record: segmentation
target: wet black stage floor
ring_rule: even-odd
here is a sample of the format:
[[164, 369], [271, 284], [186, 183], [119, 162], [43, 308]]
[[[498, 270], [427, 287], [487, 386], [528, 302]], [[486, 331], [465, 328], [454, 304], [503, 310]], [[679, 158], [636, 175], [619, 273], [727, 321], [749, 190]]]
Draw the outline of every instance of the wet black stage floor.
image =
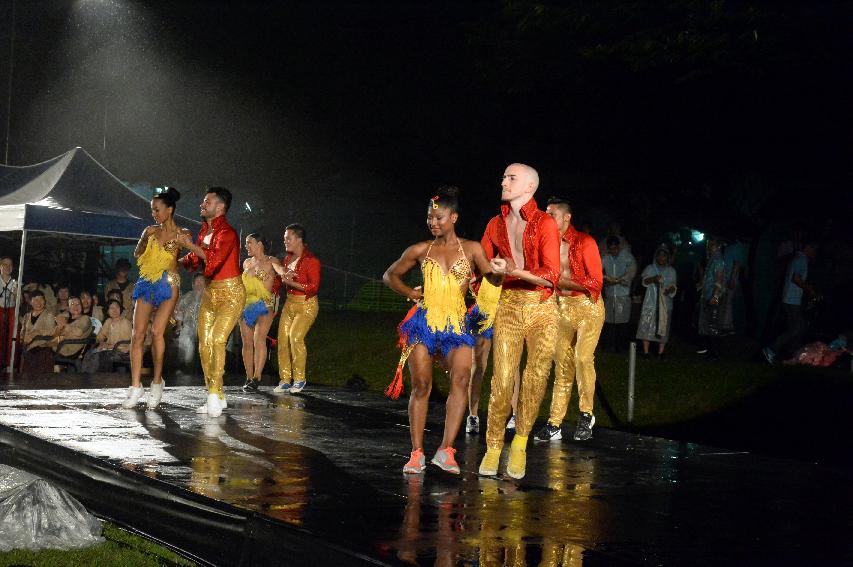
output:
[[[168, 385], [162, 406], [155, 411], [121, 409], [123, 376], [76, 381], [66, 377], [53, 382], [0, 384], [0, 423], [203, 495], [264, 514], [309, 531], [325, 539], [388, 562], [427, 565], [515, 566], [775, 564], [827, 565], [852, 564], [853, 471], [600, 429], [588, 443], [566, 441], [531, 445], [528, 450], [528, 475], [521, 481], [477, 477], [476, 470], [485, 448], [483, 437], [460, 434], [456, 447], [463, 474], [455, 477], [430, 466], [424, 475], [405, 476], [400, 472], [410, 450], [405, 400], [390, 402], [374, 394], [312, 387], [297, 395], [273, 395], [270, 386], [258, 394], [242, 393], [236, 383], [226, 389], [228, 409], [216, 420], [194, 413], [204, 399], [200, 379], [188, 377]], [[427, 446], [428, 459], [440, 440], [443, 406], [431, 407]], [[817, 425], [815, 435], [846, 435], [850, 432], [821, 431]]]

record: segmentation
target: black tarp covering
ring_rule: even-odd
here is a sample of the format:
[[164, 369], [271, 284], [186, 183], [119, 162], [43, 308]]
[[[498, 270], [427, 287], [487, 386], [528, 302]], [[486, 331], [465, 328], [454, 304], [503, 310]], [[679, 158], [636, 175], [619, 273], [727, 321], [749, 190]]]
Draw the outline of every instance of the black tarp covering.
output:
[[62, 447], [0, 424], [0, 459], [10, 465], [28, 471], [60, 486], [79, 500], [94, 514], [157, 541], [202, 564], [222, 566], [275, 566], [284, 564], [296, 566], [334, 566], [338, 567], [384, 565], [388, 563], [346, 550], [306, 532], [259, 514], [241, 509], [119, 467], [102, 460]]

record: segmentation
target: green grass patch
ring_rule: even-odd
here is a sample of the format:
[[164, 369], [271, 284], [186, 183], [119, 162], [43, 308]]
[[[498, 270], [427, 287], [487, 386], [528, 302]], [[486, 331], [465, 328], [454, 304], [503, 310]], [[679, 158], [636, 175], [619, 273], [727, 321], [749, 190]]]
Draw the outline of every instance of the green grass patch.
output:
[[168, 549], [143, 538], [132, 534], [109, 523], [103, 523], [103, 534], [106, 542], [82, 549], [64, 551], [60, 550], [45, 550], [39, 551], [15, 550], [0, 554], [0, 567], [22, 566], [43, 567], [78, 567], [104, 566], [127, 567], [152, 567], [193, 566], [197, 564], [181, 557]]
[[[637, 359], [633, 428], [654, 428], [687, 421], [725, 409], [773, 384], [803, 380], [804, 386], [817, 380], [843, 381], [850, 382], [849, 373], [824, 369], [768, 365], [753, 358], [759, 346], [751, 340], [738, 337], [727, 341], [724, 358], [713, 362], [697, 354], [688, 346], [676, 341], [669, 345], [665, 358]], [[307, 338], [309, 353], [308, 372], [309, 380], [322, 384], [342, 387], [355, 374], [362, 377], [372, 391], [382, 392], [393, 376], [398, 359], [396, 326], [405, 313], [334, 312], [326, 311], [321, 313]], [[598, 352], [596, 356], [597, 383], [596, 412], [597, 424], [608, 427], [623, 427], [627, 426], [628, 370], [627, 353], [617, 354]], [[434, 374], [434, 389], [446, 396], [447, 384], [443, 371], [436, 367]], [[485, 412], [488, 400], [491, 363], [484, 381], [481, 402], [481, 415]], [[553, 374], [552, 370], [549, 387], [540, 409], [540, 418], [547, 418]], [[577, 416], [577, 394], [575, 389], [566, 421], [573, 423]]]

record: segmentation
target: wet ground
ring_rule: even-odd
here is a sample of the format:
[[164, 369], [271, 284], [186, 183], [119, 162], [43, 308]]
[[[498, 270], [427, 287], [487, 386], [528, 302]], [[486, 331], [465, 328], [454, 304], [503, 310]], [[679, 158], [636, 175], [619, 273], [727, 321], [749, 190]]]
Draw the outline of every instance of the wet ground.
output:
[[[204, 398], [198, 377], [183, 377], [170, 382], [159, 410], [122, 410], [125, 376], [102, 376], [86, 379], [63, 375], [38, 381], [3, 383], [0, 395], [0, 423], [112, 462], [122, 467], [297, 526], [338, 544], [390, 562], [424, 565], [558, 565], [853, 564], [850, 534], [853, 527], [853, 471], [601, 429], [586, 443], [564, 441], [529, 446], [527, 475], [522, 481], [478, 477], [476, 470], [485, 448], [483, 437], [460, 434], [456, 448], [463, 474], [455, 477], [430, 466], [424, 475], [404, 476], [400, 471], [410, 451], [405, 400], [391, 402], [371, 393], [312, 387], [297, 395], [273, 395], [269, 385], [256, 395], [240, 392], [236, 376], [226, 390], [228, 409], [216, 420], [194, 413]], [[426, 453], [434, 451], [441, 437], [443, 407], [433, 406], [430, 415]], [[822, 435], [841, 435], [845, 432], [815, 432]]]

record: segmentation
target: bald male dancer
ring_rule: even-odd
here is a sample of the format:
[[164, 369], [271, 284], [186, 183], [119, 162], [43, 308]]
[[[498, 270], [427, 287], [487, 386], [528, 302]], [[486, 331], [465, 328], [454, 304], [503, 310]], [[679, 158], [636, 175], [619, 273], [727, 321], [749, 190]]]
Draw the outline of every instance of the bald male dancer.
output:
[[510, 412], [514, 373], [519, 366], [523, 348], [527, 346], [527, 361], [521, 381], [516, 422], [516, 433], [511, 444], [506, 472], [511, 478], [522, 479], [526, 471], [526, 445], [546, 388], [557, 335], [558, 312], [553, 294], [560, 276], [560, 235], [555, 220], [538, 208], [533, 196], [539, 186], [539, 176], [535, 169], [525, 164], [515, 163], [506, 168], [501, 185], [502, 204], [500, 214], [490, 219], [481, 242], [494, 272], [505, 276], [494, 325], [493, 356], [493, 370], [486, 437], [487, 449], [479, 468], [480, 475], [496, 475], [504, 441], [505, 425]]

